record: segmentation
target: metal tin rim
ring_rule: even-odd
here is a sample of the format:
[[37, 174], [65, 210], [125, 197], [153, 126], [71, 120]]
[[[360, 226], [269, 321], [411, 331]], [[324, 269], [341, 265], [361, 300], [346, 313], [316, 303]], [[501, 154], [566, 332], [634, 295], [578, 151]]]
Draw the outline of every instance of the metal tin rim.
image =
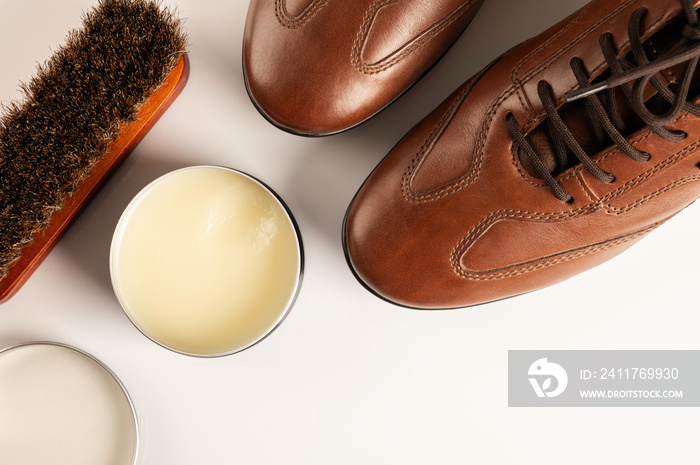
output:
[[[115, 228], [110, 248], [109, 264], [110, 268], [110, 277], [113, 290], [124, 312], [134, 327], [151, 341], [168, 350], [183, 355], [200, 358], [215, 358], [228, 356], [245, 350], [257, 344], [266, 338], [278, 328], [290, 312], [295, 303], [300, 291], [304, 270], [304, 260], [303, 243], [299, 227], [291, 211], [284, 201], [274, 190], [261, 180], [245, 172], [225, 166], [213, 165], [195, 165], [174, 170], [160, 176], [148, 184], [137, 193], [124, 210]], [[226, 352], [211, 354], [201, 354], [182, 351], [166, 345], [155, 339], [142, 330], [131, 317], [122, 298], [115, 280], [115, 250], [121, 239], [123, 229], [128, 222], [132, 210], [141, 198], [148, 194], [149, 190], [162, 181], [178, 173], [197, 169], [217, 169], [232, 172], [242, 176], [256, 183], [271, 195], [281, 207], [294, 230], [296, 247], [298, 259], [298, 268], [294, 288], [283, 310], [275, 321], [261, 336], [244, 346]]]
[[129, 465], [136, 465], [141, 445], [140, 436], [140, 428], [137, 413], [132, 399], [128, 391], [125, 386], [119, 378], [109, 367], [96, 357], [85, 351], [67, 344], [49, 341], [31, 341], [17, 344], [1, 349], [0, 350], [0, 355], [23, 347], [34, 346], [52, 346], [70, 350], [79, 354], [85, 357], [93, 362], [107, 373], [116, 383], [125, 397], [131, 411], [134, 427], [135, 437], [135, 441], [132, 460]]

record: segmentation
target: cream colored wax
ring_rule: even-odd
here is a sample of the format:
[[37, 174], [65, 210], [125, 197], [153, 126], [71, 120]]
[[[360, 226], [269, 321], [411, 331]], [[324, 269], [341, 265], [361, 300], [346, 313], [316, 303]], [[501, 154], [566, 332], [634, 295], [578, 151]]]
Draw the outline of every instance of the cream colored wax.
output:
[[137, 442], [137, 428], [131, 404], [117, 380], [100, 364], [81, 352], [65, 346], [45, 343], [37, 343], [13, 347], [0, 353], [0, 463], [18, 465], [94, 465], [98, 464], [131, 465], [135, 461]]
[[219, 167], [194, 167], [173, 172], [160, 178], [144, 189], [126, 209], [117, 227], [112, 246], [111, 263], [112, 279], [116, 294], [129, 317], [141, 331], [156, 342], [179, 352], [204, 356], [231, 353], [247, 347], [261, 339], [279, 323], [286, 313], [296, 293], [301, 271], [301, 249], [293, 222], [280, 201], [257, 181], [239, 172]]

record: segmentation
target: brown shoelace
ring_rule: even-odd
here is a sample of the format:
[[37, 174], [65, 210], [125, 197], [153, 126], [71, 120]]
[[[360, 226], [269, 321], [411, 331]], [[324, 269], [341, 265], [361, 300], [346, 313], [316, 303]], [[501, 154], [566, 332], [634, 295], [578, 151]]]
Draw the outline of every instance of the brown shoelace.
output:
[[[700, 107], [687, 101], [691, 83], [700, 58], [700, 27], [697, 13], [690, 0], [680, 0], [688, 23], [682, 26], [680, 40], [663, 55], [651, 62], [641, 41], [642, 21], [647, 12], [645, 8], [636, 9], [629, 20], [628, 29], [632, 57], [635, 63], [625, 58], [617, 58], [612, 35], [608, 33], [601, 35], [599, 42], [610, 71], [610, 78], [592, 85], [581, 58], [572, 58], [570, 65], [579, 85], [579, 89], [565, 96], [566, 103], [584, 98], [588, 120], [592, 121], [594, 134], [600, 139], [606, 134], [626, 155], [638, 162], [645, 162], [652, 158], [649, 154], [638, 150], [629, 143], [623, 133], [626, 126], [617, 108], [615, 92], [620, 89], [636, 114], [655, 133], [666, 140], [677, 142], [688, 136], [684, 132], [671, 130], [665, 127], [676, 119], [682, 110], [700, 117]], [[569, 163], [569, 152], [573, 153], [580, 163], [595, 177], [603, 182], [610, 183], [615, 181], [615, 176], [599, 168], [577, 141], [559, 114], [551, 92], [551, 86], [545, 81], [539, 81], [538, 94], [550, 123], [550, 134], [556, 156], [557, 166], [554, 171], [565, 169]], [[514, 116], [510, 112], [506, 118], [509, 131], [525, 156], [532, 162], [534, 168], [556, 197], [565, 202], [573, 202], [572, 196], [560, 186], [522, 133]], [[644, 99], [644, 91], [650, 83], [659, 95], [671, 107], [663, 114], [655, 114], [647, 108]], [[658, 72], [686, 62], [676, 93], [658, 77]], [[605, 90], [605, 107], [596, 94]]]

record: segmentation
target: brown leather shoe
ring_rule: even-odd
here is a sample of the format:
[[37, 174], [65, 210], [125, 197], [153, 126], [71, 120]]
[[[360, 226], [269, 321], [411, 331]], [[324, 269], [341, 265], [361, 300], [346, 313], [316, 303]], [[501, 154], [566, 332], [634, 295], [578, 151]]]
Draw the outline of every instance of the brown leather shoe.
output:
[[420, 78], [441, 57], [467, 26], [484, 0], [439, 0], [407, 2], [388, 0], [251, 0], [244, 33], [243, 66], [247, 88], [253, 103], [268, 120], [282, 129], [299, 135], [316, 136], [332, 134], [351, 128], [374, 115], [398, 97]]
[[[624, 251], [700, 196], [700, 97], [700, 27], [695, 9], [700, 0], [595, 0], [557, 25], [505, 54], [461, 87], [398, 144], [367, 179], [348, 210], [344, 234], [347, 258], [357, 277], [378, 296], [401, 305], [422, 308], [444, 308], [474, 305], [523, 293], [556, 283], [597, 265]], [[567, 95], [571, 99], [591, 94], [576, 101], [564, 102]]]

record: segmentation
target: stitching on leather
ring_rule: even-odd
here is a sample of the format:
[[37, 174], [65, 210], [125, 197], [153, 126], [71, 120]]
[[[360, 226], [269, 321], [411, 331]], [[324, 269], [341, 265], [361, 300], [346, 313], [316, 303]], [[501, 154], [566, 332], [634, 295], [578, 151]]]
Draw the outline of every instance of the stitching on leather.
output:
[[[515, 144], [511, 144], [511, 155], [515, 166], [521, 177], [533, 186], [539, 188], [547, 186], [544, 182], [538, 183], [528, 174], [524, 170], [521, 165], [517, 162]], [[630, 144], [634, 146], [655, 134], [650, 128], [645, 130], [629, 140]], [[609, 157], [622, 152], [618, 147], [614, 146], [608, 148], [603, 154], [597, 158], [593, 159], [594, 164], [598, 164]], [[557, 182], [562, 182], [572, 178], [585, 169], [583, 166], [578, 165], [577, 167], [571, 168], [569, 173], [565, 176], [556, 178]], [[688, 113], [684, 113], [673, 122], [676, 123], [689, 115]]]
[[[464, 244], [476, 238], [489, 226], [497, 221], [505, 218], [514, 219], [551, 220], [562, 220], [576, 217], [597, 210], [612, 198], [630, 189], [637, 184], [645, 179], [700, 147], [700, 140], [680, 151], [673, 156], [665, 160], [643, 174], [636, 177], [609, 194], [596, 201], [578, 208], [563, 212], [544, 213], [523, 211], [519, 210], [502, 210], [493, 212], [478, 223], [458, 244], [456, 248], [464, 249]], [[673, 186], [677, 182], [673, 182], [666, 187]]]
[[362, 57], [362, 52], [372, 26], [381, 9], [395, 2], [395, 0], [377, 0], [370, 7], [366, 13], [359, 32], [354, 41], [351, 54], [351, 62], [356, 69], [364, 74], [372, 75], [377, 74], [390, 68], [402, 61], [414, 52], [438, 35], [454, 23], [469, 10], [475, 0], [470, 0], [463, 3], [422, 33], [408, 45], [404, 45], [401, 52], [372, 64], [366, 63]]
[[286, 8], [286, 0], [276, 0], [275, 9], [275, 14], [279, 23], [286, 28], [291, 29], [298, 29], [302, 27], [310, 20], [324, 7], [328, 4], [330, 0], [314, 0], [300, 15], [293, 17], [288, 14]]
[[[468, 276], [471, 272], [463, 270], [459, 262], [463, 255], [489, 227], [503, 219], [553, 221], [569, 219], [599, 210], [603, 208], [609, 213], [620, 215], [640, 206], [653, 199], [673, 189], [689, 182], [700, 181], [700, 175], [690, 176], [669, 184], [623, 207], [614, 207], [606, 203], [643, 181], [662, 169], [694, 152], [700, 145], [700, 141], [686, 147], [672, 156], [664, 160], [651, 169], [624, 184], [614, 191], [592, 203], [567, 212], [553, 213], [542, 213], [513, 210], [502, 210], [492, 213], [483, 219], [457, 244], [453, 250], [451, 261], [456, 272], [462, 276], [477, 279]], [[479, 272], [480, 276], [487, 272]], [[507, 276], [513, 276], [513, 272]]]
[[[641, 42], [643, 43], [660, 29], [662, 25], [667, 24], [668, 20], [667, 18], [661, 17], [649, 25], [645, 32], [641, 38]], [[628, 53], [631, 49], [629, 40], [622, 44], [618, 52], [617, 57], [620, 58]], [[596, 76], [608, 67], [607, 62], [604, 61], [590, 72], [590, 76]], [[578, 88], [578, 85], [573, 85], [566, 93], [570, 92]], [[563, 96], [558, 102], [564, 102]]]
[[514, 210], [502, 210], [492, 213], [483, 219], [461, 240], [457, 244], [453, 249], [452, 258], [452, 264], [458, 263], [462, 256], [489, 227], [503, 219], [514, 219], [518, 220], [522, 219], [537, 220], [544, 221], [549, 220], [553, 221], [566, 219], [595, 211], [593, 204], [562, 213], [533, 213]]
[[[512, 84], [509, 89], [505, 89], [491, 107], [487, 115], [487, 119], [482, 125], [481, 134], [477, 148], [477, 155], [480, 159], [483, 155], [483, 151], [485, 144], [486, 135], [497, 110], [503, 102], [509, 98], [515, 92], [521, 88], [535, 76], [573, 48], [591, 33], [635, 1], [636, 0], [628, 0], [614, 10], [584, 31], [572, 40], [564, 47], [534, 68], [524, 74], [521, 78], [517, 79], [519, 85]], [[581, 16], [577, 16], [573, 21], [578, 21]], [[460, 189], [465, 187], [461, 185]]]
[[[546, 60], [536, 67], [527, 72], [519, 81], [527, 82], [544, 69], [548, 67], [573, 48], [596, 29], [626, 8], [637, 0], [628, 0], [619, 6], [603, 18], [577, 36], [564, 47], [560, 49]], [[629, 43], [629, 41], [625, 41], [625, 45]]]
[[594, 195], [590, 188], [583, 178], [581, 173], [579, 171], [579, 173], [575, 178], [579, 185], [580, 185], [582, 190], [590, 202], [593, 203], [596, 201], [594, 197]]
[[456, 97], [448, 109], [437, 124], [433, 129], [418, 152], [413, 158], [404, 173], [401, 180], [402, 194], [406, 200], [412, 203], [420, 203], [415, 201], [416, 195], [411, 186], [415, 176], [442, 133], [447, 127], [468, 94], [479, 79], [484, 74], [487, 67], [479, 73], [466, 82], [463, 89]]
[[[602, 203], [608, 202], [638, 184], [675, 162], [685, 157], [696, 150], [700, 145], [700, 141], [698, 141], [688, 146], [671, 157], [668, 158], [657, 164], [654, 168], [639, 175], [608, 194], [600, 199], [601, 204]], [[609, 208], [614, 209], [611, 205]]]
[[[544, 110], [532, 116], [523, 126], [523, 133], [526, 135], [546, 118], [546, 112]], [[665, 18], [662, 17], [658, 19], [647, 28], [647, 31], [642, 38], [642, 42], [655, 33], [661, 24], [665, 24]], [[565, 95], [579, 88], [579, 84], [575, 84], [564, 92], [560, 98], [555, 102], [555, 106], [558, 108], [562, 106], [565, 102]], [[629, 40], [623, 43], [618, 51], [617, 57], [618, 59], [627, 54], [631, 48]], [[589, 73], [591, 77], [595, 77], [608, 67], [607, 62], [603, 62], [595, 68]]]
[[566, 26], [548, 40], [538, 47], [534, 49], [520, 60], [519, 61], [511, 72], [511, 81], [515, 83], [518, 80], [517, 75], [524, 64], [551, 44], [573, 27], [590, 8], [590, 4], [588, 4], [582, 8], [577, 16], [570, 21]]
[[459, 107], [468, 93], [467, 88], [459, 94], [443, 117], [441, 119], [438, 125], [434, 127], [425, 143], [423, 145], [418, 153], [412, 160], [408, 167], [404, 172], [401, 182], [403, 196], [410, 202], [415, 203], [413, 192], [410, 186], [414, 176], [417, 172], [418, 168], [422, 165], [425, 159], [425, 155], [431, 151], [435, 143], [453, 117]]
[[[530, 108], [526, 103], [524, 99], [526, 97], [523, 92], [516, 92], [516, 94], [524, 111], [527, 113], [531, 112]], [[522, 90], [522, 85], [519, 85], [519, 90]]]
[[[529, 132], [541, 123], [547, 116], [544, 110], [537, 114], [530, 117], [530, 118], [523, 127], [523, 131], [526, 136]], [[642, 38], [642, 42], [655, 33], [660, 24], [665, 24], [665, 18], [659, 18], [649, 26], [646, 33]], [[579, 88], [579, 84], [575, 84], [564, 92], [560, 98], [555, 102], [555, 106], [558, 108], [562, 106], [565, 102], [565, 95]], [[627, 54], [630, 49], [630, 42], [628, 41], [623, 43], [618, 52], [617, 57], [618, 59]], [[590, 72], [590, 77], [595, 77], [608, 67], [607, 63], [603, 62]]]
[[[532, 116], [523, 126], [523, 132], [526, 134], [539, 124], [546, 118], [546, 113], [543, 109], [542, 111]], [[642, 42], [645, 42], [649, 37], [655, 33], [660, 24], [665, 24], [666, 19], [662, 17], [658, 19], [650, 25], [645, 33], [642, 37]], [[627, 54], [631, 50], [630, 42], [628, 41], [621, 45], [616, 56], [619, 59]], [[603, 62], [592, 70], [589, 74], [591, 77], [595, 77], [608, 67], [607, 62]], [[575, 84], [565, 92], [555, 103], [555, 107], [559, 107], [565, 103], [564, 95], [579, 88], [579, 84]]]
[[487, 271], [481, 272], [464, 270], [459, 263], [459, 255], [453, 254], [451, 260], [453, 270], [459, 275], [467, 279], [483, 281], [501, 279], [520, 275], [565, 262], [613, 247], [638, 238], [647, 234], [665, 222], [664, 220], [641, 230], [607, 241], [597, 244], [583, 247], [583, 248], [547, 257], [543, 260], [525, 267], [510, 271]]
[[[412, 196], [413, 202], [425, 202], [437, 200], [452, 194], [468, 186], [479, 176], [483, 161], [483, 152], [488, 131], [499, 107], [521, 87], [512, 85], [502, 91], [487, 113], [481, 127], [480, 135], [476, 143], [474, 162], [469, 172], [453, 184], [427, 194]], [[581, 40], [635, 1], [636, 0], [628, 0], [577, 36], [564, 47], [534, 68], [529, 71], [519, 80], [521, 86], [578, 44]]]
[[[438, 133], [442, 133], [450, 123], [456, 113], [457, 108], [461, 105], [466, 97], [482, 76], [504, 56], [510, 50], [495, 59], [484, 68], [463, 84], [463, 89], [459, 94], [438, 123], [433, 129], [430, 134], [413, 159], [405, 171], [401, 181], [403, 195], [406, 200], [412, 203], [421, 203], [427, 201], [431, 201], [446, 196], [447, 194], [425, 200], [424, 197], [430, 197], [431, 193], [420, 195], [415, 192], [412, 187], [413, 180], [423, 162], [430, 153], [433, 147], [439, 138]], [[439, 192], [443, 191], [444, 187], [440, 187], [431, 192]]]
[[700, 175], [693, 175], [695, 176], [686, 177], [657, 190], [627, 205], [620, 207], [614, 207], [607, 204], [606, 209], [610, 210], [609, 213], [620, 215], [637, 207], [656, 197], [657, 197], [675, 188], [690, 182], [700, 181]]

